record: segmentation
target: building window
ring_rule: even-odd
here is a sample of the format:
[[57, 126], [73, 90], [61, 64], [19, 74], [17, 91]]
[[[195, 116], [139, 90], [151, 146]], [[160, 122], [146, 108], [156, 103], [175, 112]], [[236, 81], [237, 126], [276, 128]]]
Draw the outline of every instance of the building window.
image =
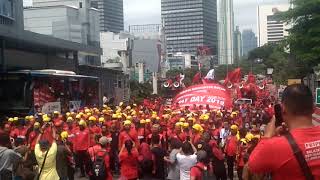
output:
[[82, 2], [79, 2], [79, 8], [82, 8]]
[[0, 15], [3, 16], [7, 17], [12, 18], [14, 17], [13, 12], [13, 1], [11, 0], [0, 0]]

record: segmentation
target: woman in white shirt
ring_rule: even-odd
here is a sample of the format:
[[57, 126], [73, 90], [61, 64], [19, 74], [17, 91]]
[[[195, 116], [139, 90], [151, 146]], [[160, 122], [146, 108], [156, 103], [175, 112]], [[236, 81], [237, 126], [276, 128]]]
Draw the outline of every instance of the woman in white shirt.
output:
[[182, 146], [181, 150], [182, 151], [177, 154], [177, 160], [180, 170], [180, 180], [190, 180], [190, 170], [197, 162], [197, 157], [196, 153], [197, 151], [193, 144], [189, 142], [184, 142]]

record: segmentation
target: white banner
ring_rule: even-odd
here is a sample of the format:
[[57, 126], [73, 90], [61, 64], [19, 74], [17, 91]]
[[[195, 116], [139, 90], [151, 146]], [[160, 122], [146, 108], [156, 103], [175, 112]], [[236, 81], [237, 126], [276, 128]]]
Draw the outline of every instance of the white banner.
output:
[[81, 105], [81, 101], [69, 101], [69, 108], [70, 112], [76, 112], [80, 109]]
[[48, 102], [50, 103], [45, 103], [42, 107], [42, 113], [49, 114], [54, 112], [55, 111], [61, 112], [61, 103], [59, 102]]

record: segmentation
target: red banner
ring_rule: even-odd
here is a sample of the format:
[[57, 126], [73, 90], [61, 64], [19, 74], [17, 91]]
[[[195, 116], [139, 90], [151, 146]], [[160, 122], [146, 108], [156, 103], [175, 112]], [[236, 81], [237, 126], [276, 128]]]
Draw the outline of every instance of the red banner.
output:
[[205, 106], [208, 105], [213, 109], [220, 109], [224, 107], [228, 109], [232, 107], [232, 101], [229, 92], [223, 86], [218, 84], [213, 83], [211, 84], [204, 84], [191, 86], [181, 92], [174, 98], [173, 103], [174, 106], [178, 105], [180, 107], [190, 106], [191, 107], [194, 105], [200, 106], [199, 105]]

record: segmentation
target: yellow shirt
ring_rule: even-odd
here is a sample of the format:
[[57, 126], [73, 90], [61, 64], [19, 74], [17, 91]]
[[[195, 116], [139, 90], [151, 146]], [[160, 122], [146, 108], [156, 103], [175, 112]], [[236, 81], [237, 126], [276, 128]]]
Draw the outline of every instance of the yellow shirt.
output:
[[[48, 153], [45, 163], [45, 164], [43, 167], [43, 169], [39, 179], [42, 180], [58, 180], [59, 178], [56, 168], [56, 161], [57, 149], [57, 145], [54, 141], [51, 146]], [[39, 172], [43, 162], [46, 152], [41, 151], [39, 143], [35, 145], [35, 154], [37, 162], [39, 166]]]

